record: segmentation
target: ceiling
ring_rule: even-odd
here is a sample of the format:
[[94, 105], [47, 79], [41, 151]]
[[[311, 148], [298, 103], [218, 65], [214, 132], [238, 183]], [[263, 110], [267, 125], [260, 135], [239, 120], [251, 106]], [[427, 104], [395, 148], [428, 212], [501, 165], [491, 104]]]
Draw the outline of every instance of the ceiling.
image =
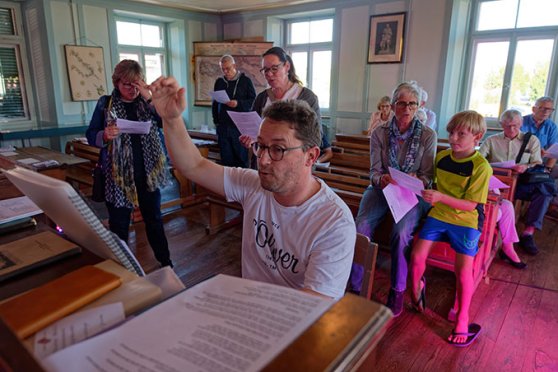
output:
[[320, 1], [321, 0], [132, 0], [134, 1], [181, 9], [201, 11], [217, 13], [232, 12], [270, 8]]

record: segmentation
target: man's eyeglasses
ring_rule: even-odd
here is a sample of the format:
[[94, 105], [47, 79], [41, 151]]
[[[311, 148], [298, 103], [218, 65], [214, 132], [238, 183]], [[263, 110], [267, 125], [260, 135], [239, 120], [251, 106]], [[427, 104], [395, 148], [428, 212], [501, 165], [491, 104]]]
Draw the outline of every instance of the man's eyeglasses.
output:
[[255, 157], [262, 158], [263, 152], [267, 149], [268, 154], [272, 161], [282, 161], [285, 152], [297, 149], [300, 149], [305, 147], [304, 145], [293, 147], [284, 148], [278, 145], [272, 145], [268, 146], [256, 142], [252, 143], [253, 153], [257, 156]]
[[409, 109], [416, 109], [418, 106], [418, 102], [413, 101], [409, 102], [401, 101], [397, 101], [395, 104], [396, 107], [400, 109], [405, 109], [403, 108], [409, 107]]
[[555, 111], [555, 109], [554, 108], [550, 108], [538, 107], [537, 109], [541, 111], [546, 113], [550, 112], [551, 113]]
[[281, 66], [284, 65], [284, 62], [281, 62], [281, 63], [274, 65], [268, 68], [265, 67], [260, 69], [260, 72], [264, 74], [264, 75], [270, 72], [273, 74], [276, 74]]

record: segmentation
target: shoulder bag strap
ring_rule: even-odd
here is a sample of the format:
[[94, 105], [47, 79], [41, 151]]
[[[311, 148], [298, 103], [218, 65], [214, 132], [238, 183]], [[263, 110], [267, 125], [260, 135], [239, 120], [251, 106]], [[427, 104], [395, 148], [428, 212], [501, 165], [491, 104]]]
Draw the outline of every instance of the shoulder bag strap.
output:
[[525, 133], [521, 147], [515, 161], [516, 164], [519, 164], [521, 160], [528, 142], [529, 142], [530, 138], [532, 134], [531, 132], [526, 132], [528, 133]]

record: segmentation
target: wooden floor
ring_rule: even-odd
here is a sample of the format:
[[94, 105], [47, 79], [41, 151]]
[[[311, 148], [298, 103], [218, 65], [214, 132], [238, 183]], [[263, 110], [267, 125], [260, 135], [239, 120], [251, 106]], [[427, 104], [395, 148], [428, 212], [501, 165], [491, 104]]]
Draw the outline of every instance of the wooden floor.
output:
[[[550, 220], [545, 220], [544, 230], [536, 234], [535, 239], [541, 251], [536, 257], [528, 256], [519, 251], [521, 258], [529, 264], [525, 270], [518, 270], [496, 258], [485, 281], [481, 283], [474, 296], [471, 309], [471, 321], [482, 325], [482, 333], [474, 344], [467, 348], [456, 348], [446, 343], [446, 337], [454, 327], [445, 318], [452, 305], [455, 288], [454, 274], [439, 269], [428, 268], [426, 273], [427, 285], [427, 311], [423, 314], [414, 313], [409, 304], [410, 300], [407, 294], [405, 310], [402, 315], [394, 320], [384, 337], [373, 353], [378, 371], [558, 371], [558, 233], [558, 224]], [[240, 266], [241, 226], [234, 227], [212, 236], [205, 236], [204, 226], [209, 218], [204, 205], [172, 213], [165, 217], [165, 227], [176, 272], [187, 288], [218, 273], [240, 276]], [[147, 272], [159, 268], [146, 241], [143, 224], [134, 224], [130, 237], [130, 245]], [[380, 251], [374, 287], [374, 300], [385, 303], [389, 286], [389, 255]]]

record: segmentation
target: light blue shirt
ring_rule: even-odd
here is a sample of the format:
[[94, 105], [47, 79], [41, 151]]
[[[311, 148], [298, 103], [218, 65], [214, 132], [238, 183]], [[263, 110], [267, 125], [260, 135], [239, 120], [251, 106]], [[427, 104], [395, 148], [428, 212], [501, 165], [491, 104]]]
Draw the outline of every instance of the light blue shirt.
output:
[[555, 123], [551, 119], [547, 119], [537, 128], [532, 114], [523, 117], [523, 124], [521, 128], [521, 132], [530, 132], [536, 136], [539, 140], [541, 144], [541, 148], [545, 150], [553, 144], [558, 142], [558, 129]]

